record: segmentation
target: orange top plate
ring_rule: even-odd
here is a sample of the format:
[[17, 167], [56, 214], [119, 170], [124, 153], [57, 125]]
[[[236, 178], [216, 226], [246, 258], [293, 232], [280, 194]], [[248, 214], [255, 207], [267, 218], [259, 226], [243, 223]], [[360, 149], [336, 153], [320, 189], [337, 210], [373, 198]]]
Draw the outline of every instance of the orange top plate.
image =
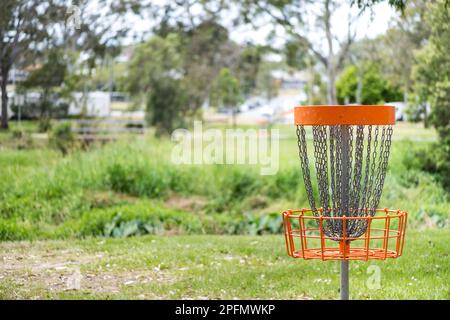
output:
[[298, 125], [391, 125], [395, 124], [395, 107], [391, 106], [377, 105], [351, 105], [347, 106], [337, 105], [323, 105], [319, 106], [301, 106], [295, 107], [294, 112], [295, 124]]

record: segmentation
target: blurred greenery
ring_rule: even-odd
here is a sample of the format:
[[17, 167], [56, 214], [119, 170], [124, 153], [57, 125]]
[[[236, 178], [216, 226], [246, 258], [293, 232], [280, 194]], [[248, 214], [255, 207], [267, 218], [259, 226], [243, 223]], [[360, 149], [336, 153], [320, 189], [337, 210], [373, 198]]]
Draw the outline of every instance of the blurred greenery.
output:
[[[338, 99], [339, 104], [352, 103], [357, 103], [370, 105], [381, 104], [385, 103], [387, 101], [401, 101], [403, 97], [401, 91], [388, 83], [381, 73], [377, 66], [372, 63], [368, 63], [360, 70], [354, 65], [348, 66], [342, 73], [336, 84]], [[358, 103], [358, 81], [361, 81], [361, 99]]]
[[[280, 168], [275, 176], [261, 176], [257, 166], [241, 165], [195, 165], [187, 166], [171, 164], [170, 157], [173, 142], [165, 138], [156, 138], [149, 134], [142, 137], [130, 136], [116, 142], [85, 151], [75, 149], [64, 157], [48, 147], [36, 148], [32, 146], [23, 150], [3, 147], [0, 157], [0, 165], [3, 169], [0, 175], [0, 239], [4, 240], [64, 238], [95, 236], [125, 236], [171, 232], [186, 234], [258, 234], [279, 232], [281, 227], [280, 212], [288, 208], [299, 208], [308, 206], [298, 161], [295, 133], [291, 126], [278, 126], [285, 138], [280, 141]], [[400, 125], [393, 135], [399, 139], [394, 141], [381, 205], [389, 208], [406, 210], [410, 213], [409, 228], [447, 227], [449, 222], [449, 193], [443, 187], [438, 177], [423, 170], [422, 165], [423, 157], [415, 154], [433, 143], [428, 141], [431, 131], [415, 128], [415, 132], [423, 132], [412, 141], [408, 140], [411, 128], [407, 125]], [[65, 145], [67, 126], [57, 135]]]

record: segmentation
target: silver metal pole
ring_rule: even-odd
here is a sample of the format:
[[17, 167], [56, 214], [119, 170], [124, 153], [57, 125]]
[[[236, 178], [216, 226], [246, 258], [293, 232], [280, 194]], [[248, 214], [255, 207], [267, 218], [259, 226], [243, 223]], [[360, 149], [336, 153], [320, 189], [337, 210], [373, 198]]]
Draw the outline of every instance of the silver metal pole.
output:
[[[342, 161], [341, 190], [341, 216], [348, 216], [349, 206], [350, 177], [349, 166], [349, 143], [350, 139], [348, 130], [348, 126], [343, 125], [341, 128], [342, 139], [341, 140], [342, 144], [341, 148], [342, 152]], [[349, 260], [341, 260], [340, 273], [340, 294], [341, 300], [349, 300], [349, 276], [348, 272], [349, 266]], [[341, 223], [346, 224], [346, 220]], [[344, 229], [347, 230], [347, 224]]]
[[340, 299], [343, 300], [348, 300], [349, 298], [349, 261], [347, 260], [341, 260], [340, 265]]

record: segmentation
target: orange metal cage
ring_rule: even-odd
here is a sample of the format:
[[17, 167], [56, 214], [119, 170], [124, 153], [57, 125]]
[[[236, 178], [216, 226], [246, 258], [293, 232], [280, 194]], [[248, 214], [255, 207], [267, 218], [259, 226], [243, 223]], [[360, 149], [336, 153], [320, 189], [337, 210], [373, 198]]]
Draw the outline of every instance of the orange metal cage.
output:
[[[397, 210], [377, 209], [375, 216], [353, 216], [331, 217], [322, 215], [323, 209], [318, 209], [318, 215], [314, 215], [311, 209], [302, 209], [300, 210], [288, 210], [282, 213], [287, 253], [290, 257], [308, 259], [335, 260], [369, 260], [373, 259], [382, 260], [389, 258], [396, 258], [402, 255], [403, 250], [407, 216], [407, 212]], [[351, 220], [366, 220], [367, 228], [364, 234], [359, 237], [346, 237], [346, 228]], [[342, 237], [331, 237], [324, 234], [323, 225], [332, 221], [342, 221], [343, 233]]]

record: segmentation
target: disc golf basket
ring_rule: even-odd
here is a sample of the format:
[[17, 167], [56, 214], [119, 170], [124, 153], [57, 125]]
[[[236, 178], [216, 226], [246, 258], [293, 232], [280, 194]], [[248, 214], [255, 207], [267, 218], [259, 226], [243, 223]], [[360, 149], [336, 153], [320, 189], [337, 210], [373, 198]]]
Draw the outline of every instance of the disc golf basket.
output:
[[[348, 260], [382, 260], [400, 257], [403, 250], [407, 213], [399, 210], [378, 209], [386, 174], [393, 130], [392, 126], [395, 122], [395, 108], [390, 106], [353, 106], [304, 106], [296, 107], [294, 112], [297, 131], [299, 154], [304, 183], [310, 207], [309, 209], [283, 211], [283, 222], [286, 247], [288, 255], [295, 258], [329, 260], [341, 260], [340, 299], [348, 299]], [[312, 143], [308, 144], [307, 133], [304, 126], [312, 126]], [[311, 176], [314, 169], [317, 184]]]

